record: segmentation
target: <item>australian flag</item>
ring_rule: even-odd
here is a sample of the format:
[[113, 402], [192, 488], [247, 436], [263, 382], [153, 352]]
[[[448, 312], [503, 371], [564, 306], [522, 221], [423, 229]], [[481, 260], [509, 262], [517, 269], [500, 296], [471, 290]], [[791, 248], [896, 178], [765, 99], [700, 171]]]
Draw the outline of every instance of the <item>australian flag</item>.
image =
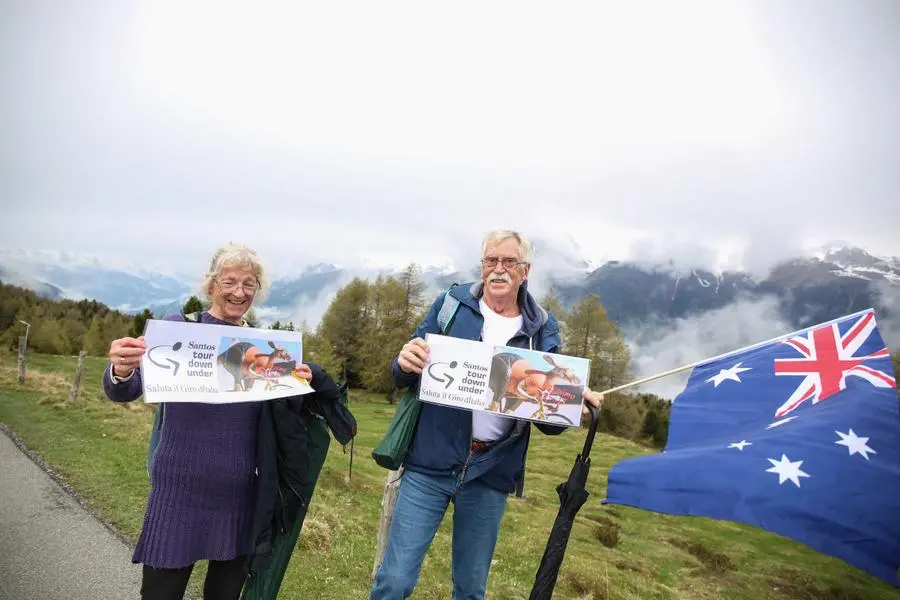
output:
[[673, 401], [668, 442], [662, 453], [627, 459], [614, 466], [609, 473], [606, 503], [629, 505], [666, 514], [701, 516], [746, 523], [779, 534], [844, 561], [897, 586], [900, 561], [900, 411], [890, 354], [877, 328], [874, 311], [868, 310], [732, 353], [695, 367], [682, 393]]

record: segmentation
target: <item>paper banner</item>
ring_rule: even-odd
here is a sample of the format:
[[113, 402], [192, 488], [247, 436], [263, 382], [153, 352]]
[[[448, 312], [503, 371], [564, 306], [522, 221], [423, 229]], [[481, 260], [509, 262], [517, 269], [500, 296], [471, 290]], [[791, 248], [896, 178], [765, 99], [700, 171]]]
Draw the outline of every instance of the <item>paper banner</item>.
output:
[[147, 349], [142, 358], [141, 365], [145, 403], [170, 402], [228, 403], [266, 400], [303, 394], [313, 391], [309, 384], [293, 372], [302, 362], [302, 333], [288, 331], [148, 319], [144, 335]]
[[428, 334], [425, 339], [430, 349], [430, 358], [421, 376], [418, 397], [422, 401], [476, 411], [496, 413], [514, 418], [565, 426], [580, 426], [583, 403], [582, 392], [589, 379], [590, 363], [587, 359], [505, 346], [498, 346], [481, 342], [438, 335]]

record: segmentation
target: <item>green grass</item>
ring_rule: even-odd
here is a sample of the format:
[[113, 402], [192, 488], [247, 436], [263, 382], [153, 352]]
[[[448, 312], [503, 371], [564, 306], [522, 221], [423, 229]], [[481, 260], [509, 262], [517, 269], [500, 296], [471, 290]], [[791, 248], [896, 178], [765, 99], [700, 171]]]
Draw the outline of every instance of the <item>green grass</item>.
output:
[[[601, 506], [608, 468], [624, 458], [652, 451], [624, 440], [598, 433], [593, 449], [588, 501], [576, 518], [554, 599], [722, 599], [737, 600], [776, 599], [887, 600], [900, 598], [897, 590], [839, 561], [779, 536], [749, 526], [700, 518], [674, 517], [618, 506]], [[91, 508], [133, 542], [140, 530], [148, 485], [145, 462], [153, 410], [140, 401], [124, 406], [112, 404], [102, 394], [100, 379], [105, 360], [88, 358], [82, 394], [76, 403], [68, 403], [68, 393], [76, 362], [75, 357], [29, 355], [27, 383], [20, 387], [15, 378], [15, 355], [0, 351], [0, 420], [9, 426], [86, 500]], [[350, 453], [333, 441], [301, 537], [290, 564], [279, 598], [359, 599], [367, 596], [374, 557], [381, 498], [387, 473], [369, 457], [388, 424], [394, 409], [379, 397], [354, 390], [350, 404], [361, 428], [355, 443], [352, 479], [348, 478]], [[510, 498], [489, 582], [489, 599], [527, 599], [558, 505], [555, 488], [566, 476], [585, 439], [582, 429], [555, 438], [534, 434], [529, 452], [525, 499]], [[424, 599], [450, 597], [451, 507], [426, 558], [414, 597]], [[191, 586], [196, 591], [205, 569], [200, 565]]]

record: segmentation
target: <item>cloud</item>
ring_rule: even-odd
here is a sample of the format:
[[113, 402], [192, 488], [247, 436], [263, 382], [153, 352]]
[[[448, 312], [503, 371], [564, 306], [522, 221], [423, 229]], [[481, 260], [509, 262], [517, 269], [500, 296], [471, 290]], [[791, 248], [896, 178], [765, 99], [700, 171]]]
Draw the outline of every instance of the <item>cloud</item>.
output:
[[892, 350], [900, 350], [900, 286], [884, 281], [877, 281], [875, 286], [879, 299], [879, 304], [886, 309], [880, 313], [876, 312], [876, 317], [880, 334], [888, 348]]
[[298, 329], [304, 321], [310, 329], [314, 331], [336, 295], [340, 287], [332, 284], [328, 286], [316, 294], [304, 294], [297, 296], [294, 306], [287, 308], [268, 307], [264, 305], [256, 308], [256, 312], [260, 319], [263, 326], [267, 326], [277, 321], [284, 325], [290, 322]]
[[5, 245], [126, 256], [145, 266], [183, 264], [186, 270], [200, 269], [216, 245], [235, 239], [257, 247], [277, 272], [316, 262], [468, 263], [485, 229], [512, 226], [536, 236], [573, 238], [592, 261], [646, 254], [692, 264], [705, 260], [759, 271], [809, 243], [842, 237], [877, 254], [900, 254], [891, 220], [900, 184], [892, 158], [900, 154], [900, 116], [892, 102], [900, 93], [900, 36], [887, 25], [897, 20], [896, 3], [779, 4], [772, 7], [710, 0], [687, 5], [610, 3], [553, 8], [508, 2], [479, 6], [477, 19], [461, 5], [326, 3], [277, 7], [116, 3], [101, 10], [72, 3], [51, 9], [35, 6], [8, 11], [0, 27], [0, 109], [0, 194], [5, 210], [0, 232]]
[[[648, 326], [623, 329], [623, 335], [629, 343], [633, 358], [631, 364], [636, 380], [656, 375], [717, 356], [721, 354], [792, 332], [794, 328], [780, 315], [776, 299], [770, 295], [759, 299], [738, 301], [723, 308], [707, 312], [700, 316], [680, 319], [669, 326]], [[653, 393], [672, 400], [682, 392], [691, 370], [686, 370], [679, 373], [661, 378], [631, 389], [630, 391]]]
[[304, 321], [313, 331], [319, 324], [322, 317], [327, 311], [338, 292], [353, 280], [354, 274], [345, 272], [333, 282], [326, 286], [315, 295], [304, 294], [298, 297], [292, 307], [287, 312], [284, 320], [291, 321], [297, 326]]

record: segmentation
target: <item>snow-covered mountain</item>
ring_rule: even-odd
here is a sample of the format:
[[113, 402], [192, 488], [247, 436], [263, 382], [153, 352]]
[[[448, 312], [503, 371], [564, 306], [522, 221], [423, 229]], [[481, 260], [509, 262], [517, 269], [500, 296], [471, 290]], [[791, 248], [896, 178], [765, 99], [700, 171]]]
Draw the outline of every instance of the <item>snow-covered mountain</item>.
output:
[[95, 299], [117, 309], [127, 312], [139, 312], [148, 306], [157, 307], [182, 303], [191, 295], [191, 285], [186, 277], [173, 272], [168, 273], [152, 272], [110, 259], [61, 252], [45, 251], [1, 250], [0, 255], [0, 278], [5, 282], [23, 286], [45, 295], [56, 298], [83, 299]]
[[652, 319], [679, 319], [721, 308], [742, 299], [749, 300], [769, 295], [777, 298], [785, 315], [792, 324], [799, 326], [832, 318], [874, 306], [884, 315], [896, 311], [894, 299], [900, 291], [900, 259], [876, 257], [859, 248], [839, 246], [810, 256], [789, 259], [776, 264], [762, 280], [740, 271], [713, 272], [700, 269], [679, 270], [668, 264], [652, 265], [612, 261], [592, 271], [584, 278], [570, 281], [556, 286], [564, 302], [570, 305], [587, 293], [595, 293], [600, 296], [611, 318], [623, 324], [642, 322]]
[[[596, 266], [576, 255], [577, 247], [540, 245], [541, 269], [535, 270], [535, 287], [542, 291], [555, 290], [566, 305], [572, 305], [589, 292], [598, 294], [611, 317], [626, 328], [690, 318], [740, 302], [772, 297], [786, 322], [799, 327], [873, 306], [885, 318], [896, 319], [900, 300], [900, 258], [874, 256], [860, 248], [847, 245], [833, 245], [808, 255], [787, 260], [775, 265], [764, 279], [739, 271], [712, 272], [708, 270], [675, 268], [671, 263], [661, 264], [615, 261]], [[94, 298], [112, 307], [132, 313], [149, 308], [157, 315], [177, 311], [190, 296], [196, 293], [200, 277], [174, 273], [151, 272], [99, 258], [52, 252], [35, 252], [0, 250], [0, 279], [54, 298]], [[365, 264], [354, 267], [317, 263], [292, 276], [274, 280], [269, 294], [258, 310], [263, 322], [294, 320], [315, 325], [338, 289], [355, 277], [372, 280], [379, 274], [397, 274], [400, 267]], [[434, 292], [451, 282], [470, 280], [477, 276], [477, 265], [459, 270], [451, 265], [423, 266], [423, 277]]]

